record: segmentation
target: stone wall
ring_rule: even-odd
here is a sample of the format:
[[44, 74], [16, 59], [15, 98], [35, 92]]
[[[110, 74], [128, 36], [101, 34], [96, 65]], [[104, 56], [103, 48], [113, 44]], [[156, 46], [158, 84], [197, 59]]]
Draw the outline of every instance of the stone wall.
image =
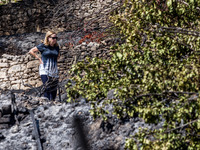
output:
[[[1, 19], [0, 28], [0, 36], [5, 35], [10, 35], [26, 33], [37, 32], [45, 32], [50, 29], [54, 29], [58, 31], [73, 31], [79, 29], [85, 28], [85, 26], [89, 26], [95, 28], [103, 27], [107, 26], [107, 18], [105, 17], [105, 13], [108, 13], [111, 8], [116, 7], [116, 5], [110, 5], [115, 2], [111, 0], [79, 0], [75, 1], [71, 0], [43, 0], [39, 1], [29, 0], [24, 0], [17, 3], [13, 3], [6, 5], [0, 6], [0, 21]], [[93, 23], [89, 22], [91, 19], [95, 19]]]
[[13, 3], [6, 5], [4, 5], [0, 6], [0, 21], [1, 19], [0, 28], [0, 35], [8, 35], [19, 34], [27, 32], [34, 32], [39, 31], [43, 23], [42, 21], [45, 19], [45, 14], [50, 13], [50, 10], [53, 9], [56, 4], [51, 2], [53, 0], [43, 0], [39, 1], [29, 0], [25, 0], [17, 3]]
[[[20, 89], [24, 90], [28, 89], [32, 87], [38, 87], [42, 85], [42, 83], [39, 76], [38, 69], [39, 65], [39, 61], [31, 56], [31, 55], [27, 53], [24, 55], [19, 56], [13, 55], [3, 54], [1, 59], [0, 57], [0, 89], [6, 90], [9, 89]], [[104, 57], [108, 56], [109, 51], [109, 47], [106, 43], [108, 42], [104, 41], [104, 44], [100, 43], [91, 42], [87, 44], [84, 41], [83, 43], [72, 48], [67, 47], [65, 46], [61, 46], [61, 56], [58, 62], [58, 65], [60, 73], [60, 79], [64, 79], [67, 77], [67, 73], [69, 69], [72, 65], [78, 61], [83, 60], [87, 57]]]
[[[117, 7], [117, 2], [110, 0], [81, 0], [77, 1], [69, 0], [65, 0], [61, 1], [57, 0], [45, 0], [39, 1], [29, 0], [25, 0], [18, 3], [0, 6], [0, 20], [1, 18], [0, 30], [0, 89], [6, 90], [7, 89], [21, 89], [25, 90], [31, 87], [38, 87], [42, 84], [39, 75], [38, 70], [39, 62], [27, 53], [32, 47], [40, 43], [40, 40], [44, 38], [43, 32], [53, 28], [56, 32], [62, 33], [68, 31], [63, 34], [59, 35], [61, 48], [61, 57], [58, 64], [60, 72], [61, 79], [66, 78], [68, 69], [76, 62], [83, 59], [88, 56], [91, 57], [108, 57], [109, 49], [109, 41], [93, 42], [83, 41], [77, 45], [77, 42], [87, 34], [97, 30], [102, 29], [108, 26], [108, 21], [106, 16], [112, 8]], [[69, 37], [69, 31], [74, 34], [73, 41], [76, 41], [72, 47], [66, 47], [66, 43], [69, 42]], [[34, 35], [30, 37], [25, 34], [31, 33], [35, 35], [37, 31], [40, 36]], [[68, 41], [65, 41], [67, 37]]]
[[1, 89], [25, 89], [27, 88], [23, 85], [26, 84], [27, 84], [35, 86], [39, 86], [42, 84], [39, 82], [37, 82], [38, 76], [38, 71], [37, 66], [39, 65], [38, 62], [38, 61], [32, 59], [31, 56], [27, 55], [19, 56], [15, 56], [4, 54], [2, 58], [0, 60], [0, 80], [1, 86], [0, 84]]

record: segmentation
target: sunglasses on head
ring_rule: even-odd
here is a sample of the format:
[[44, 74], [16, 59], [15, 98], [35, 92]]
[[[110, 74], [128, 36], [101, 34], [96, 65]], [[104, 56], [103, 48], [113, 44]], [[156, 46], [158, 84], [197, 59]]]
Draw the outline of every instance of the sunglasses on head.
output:
[[51, 37], [49, 38], [56, 39], [57, 41], [58, 37]]

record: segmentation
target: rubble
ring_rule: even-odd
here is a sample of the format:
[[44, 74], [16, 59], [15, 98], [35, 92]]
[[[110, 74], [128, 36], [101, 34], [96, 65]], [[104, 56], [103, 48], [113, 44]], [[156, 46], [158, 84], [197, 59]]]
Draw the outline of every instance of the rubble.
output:
[[[40, 97], [36, 97], [32, 95], [28, 95], [21, 93], [15, 93], [16, 97], [16, 102], [18, 110], [18, 114], [17, 117], [19, 121], [19, 125], [14, 124], [6, 128], [0, 130], [0, 150], [12, 150], [14, 146], [15, 150], [27, 149], [36, 150], [37, 146], [35, 136], [33, 131], [34, 129], [32, 121], [28, 110], [33, 110], [35, 119], [38, 124], [40, 132], [40, 139], [44, 150], [57, 150], [64, 149], [68, 150], [81, 149], [81, 144], [79, 141], [80, 137], [79, 130], [75, 129], [74, 119], [78, 117], [81, 122], [84, 133], [85, 138], [91, 150], [106, 150], [110, 149], [115, 150], [123, 150], [126, 138], [133, 135], [137, 132], [139, 127], [151, 127], [144, 123], [141, 119], [137, 118], [133, 118], [129, 120], [119, 120], [113, 116], [106, 122], [99, 118], [98, 117], [95, 121], [89, 112], [90, 108], [90, 104], [83, 100], [79, 102], [70, 103], [62, 102], [63, 103], [58, 102], [58, 98], [53, 102]], [[3, 106], [8, 104], [4, 101], [10, 101], [10, 97], [9, 93], [5, 94], [2, 94], [0, 98], [0, 105]], [[10, 108], [6, 108], [6, 114], [10, 112]], [[2, 118], [0, 116], [0, 121]], [[78, 126], [81, 124], [77, 124]]]

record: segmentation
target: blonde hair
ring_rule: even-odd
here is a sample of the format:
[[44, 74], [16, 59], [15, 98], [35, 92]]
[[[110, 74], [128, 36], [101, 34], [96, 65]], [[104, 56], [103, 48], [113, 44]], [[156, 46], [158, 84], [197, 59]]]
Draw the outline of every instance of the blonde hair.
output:
[[[56, 32], [52, 31], [48, 31], [45, 36], [44, 41], [41, 42], [45, 44], [43, 45], [49, 46], [50, 44], [48, 39], [52, 34], [56, 34]], [[55, 46], [59, 46], [57, 42], [56, 42]]]

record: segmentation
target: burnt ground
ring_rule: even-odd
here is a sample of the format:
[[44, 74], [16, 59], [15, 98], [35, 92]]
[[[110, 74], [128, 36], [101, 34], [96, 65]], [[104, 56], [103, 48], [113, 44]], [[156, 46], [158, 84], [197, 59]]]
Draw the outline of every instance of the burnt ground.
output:
[[[144, 123], [144, 121], [137, 117], [128, 119], [120, 120], [110, 114], [108, 121], [104, 121], [98, 117], [95, 121], [90, 114], [90, 105], [84, 98], [80, 98], [79, 101], [73, 103], [59, 102], [59, 98], [55, 102], [49, 101], [42, 97], [35, 96], [34, 92], [27, 94], [26, 92], [18, 91], [14, 91], [17, 106], [18, 110], [17, 117], [20, 124], [13, 124], [8, 127], [10, 128], [2, 129], [0, 131], [0, 150], [20, 150], [24, 149], [29, 150], [36, 150], [37, 148], [36, 139], [33, 124], [28, 110], [33, 110], [36, 121], [39, 128], [40, 134], [40, 140], [42, 144], [43, 149], [48, 150], [80, 150], [84, 149], [84, 145], [88, 147], [85, 149], [96, 150], [123, 150], [126, 139], [137, 132], [139, 127], [153, 128], [153, 126]], [[2, 92], [0, 98], [1, 106], [9, 104], [11, 100], [11, 96], [10, 92]], [[112, 109], [112, 106], [108, 106], [108, 109]], [[83, 143], [81, 141], [87, 141]]]

